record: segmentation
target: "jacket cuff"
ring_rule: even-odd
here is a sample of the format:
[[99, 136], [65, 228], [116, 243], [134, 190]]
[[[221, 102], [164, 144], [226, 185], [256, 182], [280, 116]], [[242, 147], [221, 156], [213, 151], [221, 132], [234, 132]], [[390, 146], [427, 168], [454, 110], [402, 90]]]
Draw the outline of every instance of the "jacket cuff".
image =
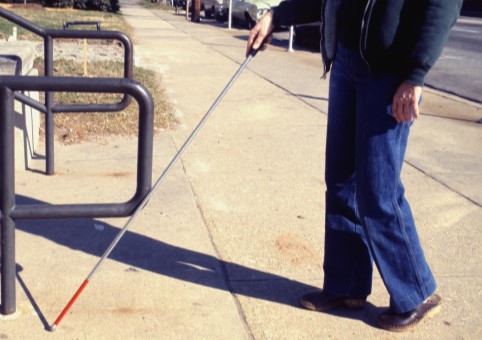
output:
[[423, 86], [424, 84], [425, 76], [427, 75], [427, 71], [426, 71], [422, 69], [415, 69], [411, 71], [404, 80], [408, 81], [413, 84]]

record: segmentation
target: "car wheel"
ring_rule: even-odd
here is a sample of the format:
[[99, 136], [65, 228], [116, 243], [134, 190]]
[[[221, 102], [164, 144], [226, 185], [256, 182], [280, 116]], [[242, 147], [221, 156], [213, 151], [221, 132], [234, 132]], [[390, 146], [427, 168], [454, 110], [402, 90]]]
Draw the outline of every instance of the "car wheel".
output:
[[209, 19], [212, 18], [213, 14], [213, 10], [212, 8], [210, 9], [204, 9], [205, 17]]
[[227, 16], [221, 13], [217, 13], [215, 19], [219, 22], [224, 22], [228, 20]]

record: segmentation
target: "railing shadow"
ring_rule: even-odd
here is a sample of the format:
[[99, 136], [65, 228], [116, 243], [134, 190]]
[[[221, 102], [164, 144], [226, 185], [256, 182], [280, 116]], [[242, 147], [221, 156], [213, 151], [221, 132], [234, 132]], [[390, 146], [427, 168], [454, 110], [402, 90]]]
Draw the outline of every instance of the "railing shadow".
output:
[[[108, 258], [120, 262], [128, 266], [188, 282], [220, 290], [230, 291], [231, 293], [299, 308], [298, 297], [305, 292], [319, 289], [311, 285], [275, 274], [244, 266], [192, 250], [172, 245], [156, 239], [128, 230]], [[17, 222], [17, 230], [42, 237], [65, 247], [96, 256], [101, 257], [118, 232], [118, 228], [98, 220], [86, 218], [82, 219], [36, 220], [23, 220]], [[360, 312], [333, 311], [333, 315], [358, 319], [372, 326], [373, 315], [379, 310], [371, 304], [367, 304], [367, 308]], [[48, 324], [23, 280], [21, 284], [44, 325]], [[16, 200], [17, 205], [26, 204], [47, 204], [28, 197], [17, 195]]]
[[[108, 258], [120, 262], [132, 267], [185, 281], [202, 285], [217, 289], [226, 290], [226, 285], [232, 279], [246, 281], [274, 282], [296, 292], [316, 289], [315, 287], [277, 275], [250, 268], [226, 261], [221, 260], [213, 256], [169, 244], [159, 240], [128, 230]], [[111, 242], [119, 232], [119, 228], [94, 219], [85, 218], [81, 219], [17, 220], [17, 230], [40, 236], [51, 241], [74, 250], [101, 257]], [[233, 289], [233, 293], [293, 306], [297, 305], [297, 301], [284, 291], [277, 294], [267, 294], [242, 284], [233, 286], [228, 289]], [[16, 195], [17, 205], [28, 204], [47, 204], [24, 196]], [[223, 278], [225, 282], [218, 279]]]

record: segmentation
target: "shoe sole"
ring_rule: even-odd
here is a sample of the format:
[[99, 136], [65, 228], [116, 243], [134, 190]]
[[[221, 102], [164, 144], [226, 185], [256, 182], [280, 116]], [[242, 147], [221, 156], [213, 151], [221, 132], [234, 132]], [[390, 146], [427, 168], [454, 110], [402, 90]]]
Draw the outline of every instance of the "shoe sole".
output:
[[386, 330], [394, 332], [399, 332], [399, 333], [408, 331], [425, 320], [429, 319], [435, 316], [440, 313], [441, 309], [441, 303], [438, 304], [426, 312], [421, 318], [416, 320], [410, 324], [402, 327], [389, 327], [382, 325], [380, 325], [380, 327]]
[[306, 309], [311, 311], [322, 312], [326, 312], [334, 309], [340, 307], [344, 307], [350, 310], [359, 310], [363, 309], [365, 302], [366, 301], [360, 301], [352, 299], [348, 299], [328, 306], [325, 306], [325, 308], [316, 308], [311, 302], [305, 301], [301, 299], [300, 301], [300, 305]]

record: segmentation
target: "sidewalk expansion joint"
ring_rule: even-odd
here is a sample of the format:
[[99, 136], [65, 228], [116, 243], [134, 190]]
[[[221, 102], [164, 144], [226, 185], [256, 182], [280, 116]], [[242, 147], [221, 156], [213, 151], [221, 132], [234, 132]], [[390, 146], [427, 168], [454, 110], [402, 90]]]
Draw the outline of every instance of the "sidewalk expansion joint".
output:
[[470, 197], [461, 193], [462, 192], [458, 191], [450, 186], [446, 183], [434, 176], [426, 172], [426, 171], [407, 160], [404, 160], [404, 163], [408, 164], [408, 165], [440, 184], [454, 193], [462, 197], [473, 204], [480, 208], [482, 208], [482, 204], [476, 201]]

